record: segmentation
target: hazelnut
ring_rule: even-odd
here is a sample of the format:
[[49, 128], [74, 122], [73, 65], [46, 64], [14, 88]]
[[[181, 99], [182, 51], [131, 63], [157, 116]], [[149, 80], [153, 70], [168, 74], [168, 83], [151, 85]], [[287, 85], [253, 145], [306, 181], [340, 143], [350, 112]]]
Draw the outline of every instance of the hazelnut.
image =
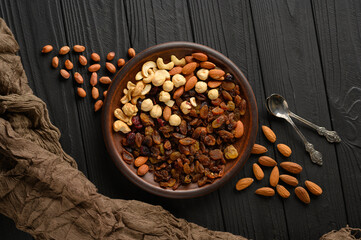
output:
[[196, 107], [197, 105], [195, 97], [191, 97], [190, 99], [190, 103], [191, 103], [193, 107]]
[[198, 70], [196, 74], [197, 76], [200, 80], [204, 80], [208, 79], [209, 71], [208, 69], [201, 69], [199, 70]]
[[125, 115], [130, 117], [135, 115], [138, 111], [137, 107], [134, 105], [128, 102], [128, 103], [125, 104], [122, 108], [123, 111]]
[[180, 106], [181, 111], [185, 114], [188, 114], [192, 108], [192, 105], [187, 101], [183, 101]]
[[141, 110], [145, 112], [146, 112], [150, 111], [153, 107], [153, 101], [150, 99], [144, 99], [146, 100], [142, 101], [141, 106]]
[[150, 116], [154, 118], [159, 118], [162, 114], [162, 108], [157, 104], [158, 105], [154, 105], [150, 112]]
[[219, 97], [219, 93], [217, 89], [212, 89], [208, 92], [208, 96], [210, 100], [214, 100], [218, 98]]
[[168, 80], [164, 82], [163, 85], [163, 90], [167, 92], [169, 92], [173, 90], [174, 86], [173, 82], [172, 82], [169, 80]]
[[164, 102], [166, 102], [170, 100], [171, 98], [169, 93], [164, 91], [161, 91], [159, 94], [159, 101]]
[[155, 86], [159, 86], [164, 85], [162, 84], [166, 81], [165, 80], [170, 78], [170, 75], [168, 71], [164, 70], [157, 70], [155, 73], [155, 75], [153, 79], [152, 80], [153, 85]]
[[116, 132], [120, 131], [126, 134], [127, 132], [128, 134], [131, 130], [128, 126], [127, 124], [120, 120], [116, 120], [113, 124], [113, 130]]
[[172, 126], [179, 126], [181, 122], [181, 118], [177, 115], [176, 114], [172, 114], [169, 119], [169, 124]]
[[207, 91], [207, 83], [206, 83], [202, 81], [198, 81], [195, 86], [195, 91], [198, 93], [203, 93]]
[[179, 87], [185, 85], [186, 81], [185, 77], [183, 75], [179, 74], [175, 74], [172, 78], [172, 83], [173, 81], [174, 86], [178, 88]]

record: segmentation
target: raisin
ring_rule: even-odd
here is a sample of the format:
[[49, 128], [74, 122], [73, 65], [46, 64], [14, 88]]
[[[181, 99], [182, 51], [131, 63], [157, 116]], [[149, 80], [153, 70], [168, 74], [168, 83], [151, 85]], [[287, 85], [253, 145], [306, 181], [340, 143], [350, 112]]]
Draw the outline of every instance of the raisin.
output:
[[136, 134], [132, 132], [131, 132], [127, 134], [127, 145], [134, 145], [135, 143]]
[[184, 120], [182, 120], [180, 126], [179, 125], [180, 131], [180, 133], [184, 135], [187, 135], [187, 122]]
[[227, 91], [230, 91], [234, 89], [235, 88], [235, 84], [233, 82], [229, 81], [223, 81], [221, 86], [222, 86], [223, 89]]
[[206, 135], [208, 136], [205, 136], [204, 140], [204, 144], [208, 145], [209, 146], [214, 146], [216, 144], [216, 140], [214, 136], [210, 135]]
[[141, 113], [140, 115], [140, 119], [144, 126], [155, 126], [154, 123], [154, 122], [149, 115], [145, 114], [146, 113]]
[[222, 115], [224, 112], [225, 111], [221, 108], [217, 106], [218, 107], [213, 108], [212, 110], [212, 114], [215, 115]]
[[223, 115], [220, 116], [212, 122], [212, 127], [215, 128], [220, 128], [226, 121], [227, 120], [225, 116]]
[[129, 152], [125, 150], [123, 150], [122, 157], [123, 155], [123, 160], [128, 164], [132, 164], [134, 160], [134, 156]]
[[136, 133], [135, 138], [135, 143], [138, 148], [140, 147], [143, 141], [143, 135], [140, 133]]
[[233, 101], [229, 101], [227, 104], [227, 110], [230, 111], [234, 111], [235, 107], [235, 103]]
[[208, 115], [208, 107], [209, 106], [205, 105], [200, 109], [200, 116], [202, 119], [206, 119]]
[[228, 142], [229, 141], [233, 139], [234, 137], [234, 135], [230, 132], [225, 130], [221, 130], [217, 132], [218, 134], [223, 140], [224, 141]]
[[191, 171], [190, 167], [188, 163], [185, 163], [183, 166], [183, 170], [186, 175], [187, 173], [187, 175], [191, 173]]
[[172, 134], [174, 138], [179, 139], [185, 138], [185, 136], [179, 133], [174, 133]]
[[231, 95], [230, 96], [229, 92], [225, 91], [222, 91], [222, 95], [224, 99], [228, 101], [232, 101], [233, 99]]
[[143, 156], [149, 156], [150, 155], [150, 151], [149, 148], [143, 145], [140, 147], [140, 154]]
[[217, 99], [211, 101], [214, 106], [219, 106], [221, 104], [222, 100], [221, 98], [217, 98]]
[[198, 122], [198, 118], [196, 118], [192, 120], [189, 124], [189, 125], [193, 126], [197, 124]]
[[163, 147], [164, 145], [164, 149], [169, 150], [170, 150], [172, 146], [169, 140], [167, 140], [165, 141]]
[[180, 139], [179, 142], [181, 145], [190, 145], [196, 142], [196, 140], [188, 137], [182, 139]]
[[180, 145], [179, 148], [179, 150], [182, 154], [186, 155], [190, 155], [191, 151], [190, 153], [190, 147], [185, 145]]
[[242, 98], [238, 95], [236, 95], [234, 99], [234, 103], [238, 106], [241, 104]]
[[213, 149], [215, 150], [210, 150], [209, 155], [212, 160], [219, 160], [223, 158], [223, 152], [219, 149]]
[[158, 131], [154, 130], [152, 135], [153, 141], [154, 143], [158, 145], [159, 144], [161, 143], [161, 137]]
[[245, 99], [242, 99], [240, 107], [240, 114], [243, 116], [245, 114], [246, 110], [246, 106], [247, 104]]

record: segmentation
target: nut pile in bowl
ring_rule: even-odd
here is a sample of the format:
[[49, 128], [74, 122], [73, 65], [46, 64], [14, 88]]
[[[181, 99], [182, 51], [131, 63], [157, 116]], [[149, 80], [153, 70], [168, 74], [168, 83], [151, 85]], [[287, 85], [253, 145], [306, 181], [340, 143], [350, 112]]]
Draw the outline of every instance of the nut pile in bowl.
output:
[[159, 58], [154, 61], [145, 62], [133, 81], [129, 79], [118, 107], [114, 112], [115, 120], [113, 124], [113, 131], [126, 134], [121, 143], [124, 149], [122, 156], [124, 161], [137, 167], [137, 174], [141, 176], [152, 173], [155, 181], [163, 188], [177, 189], [181, 185], [187, 185], [191, 183], [197, 183], [199, 187], [212, 182], [223, 176], [226, 162], [236, 159], [239, 154], [233, 144], [243, 136], [244, 130], [242, 119], [246, 111], [246, 101], [241, 97], [240, 88], [231, 74], [227, 73], [208, 60], [208, 56], [203, 53], [195, 53], [180, 59], [173, 55], [166, 59]]

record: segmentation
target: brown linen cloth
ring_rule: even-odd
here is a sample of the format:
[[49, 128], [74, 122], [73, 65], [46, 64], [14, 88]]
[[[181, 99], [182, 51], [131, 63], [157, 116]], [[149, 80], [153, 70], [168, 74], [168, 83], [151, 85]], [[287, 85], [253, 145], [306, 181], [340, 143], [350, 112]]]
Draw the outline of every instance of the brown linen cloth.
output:
[[0, 213], [14, 220], [18, 229], [28, 232], [36, 239], [208, 239], [246, 239], [242, 237], [223, 232], [212, 231], [181, 219], [176, 218], [160, 206], [155, 206], [138, 201], [130, 200], [111, 199], [98, 193], [96, 188], [77, 168], [77, 162], [63, 151], [59, 142], [60, 132], [50, 121], [45, 103], [33, 94], [29, 86], [19, 57], [15, 53], [20, 49], [11, 32], [4, 22], [0, 17]]

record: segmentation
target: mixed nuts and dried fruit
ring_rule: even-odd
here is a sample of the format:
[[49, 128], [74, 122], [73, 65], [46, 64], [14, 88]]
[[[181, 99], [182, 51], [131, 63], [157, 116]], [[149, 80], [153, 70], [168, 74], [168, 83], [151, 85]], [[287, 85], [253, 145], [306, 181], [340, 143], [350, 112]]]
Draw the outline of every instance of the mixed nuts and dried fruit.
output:
[[154, 180], [162, 187], [176, 189], [180, 186], [192, 183], [197, 183], [199, 187], [212, 182], [224, 175], [226, 162], [237, 158], [239, 153], [233, 144], [243, 136], [244, 130], [242, 119], [246, 112], [246, 100], [242, 98], [239, 86], [231, 74], [227, 73], [208, 60], [208, 56], [203, 53], [194, 53], [180, 59], [174, 55], [167, 59], [159, 58], [154, 61], [146, 61], [140, 70], [135, 76], [135, 81], [129, 81], [123, 92], [119, 107], [114, 112], [115, 120], [113, 126], [114, 131], [125, 134], [122, 143], [123, 148], [122, 155], [125, 162], [136, 166], [139, 177], [149, 172], [153, 172]]
[[[280, 175], [277, 162], [269, 156], [260, 156], [258, 159], [258, 163], [253, 163], [253, 173], [258, 182], [264, 178], [264, 173], [260, 165], [266, 167], [273, 167], [269, 179], [269, 183], [271, 187], [264, 187], [258, 188], [255, 192], [256, 194], [264, 196], [275, 196], [275, 188], [280, 197], [285, 199], [290, 197], [290, 193], [284, 185], [279, 184], [279, 180], [280, 180], [290, 186], [296, 187], [294, 191], [296, 195], [303, 203], [308, 204], [310, 203], [310, 197], [307, 190], [314, 195], [318, 196], [322, 194], [322, 188], [315, 183], [308, 180], [305, 181], [306, 190], [303, 186], [298, 186], [299, 182], [296, 177], [286, 174], [282, 174]], [[279, 164], [280, 167], [291, 174], [300, 174], [303, 169], [299, 164], [289, 161], [285, 161]], [[250, 186], [254, 182], [254, 178], [241, 178], [236, 184], [236, 189], [240, 191]], [[272, 143], [276, 143], [276, 135], [268, 126], [262, 126], [262, 130], [266, 138]], [[285, 144], [278, 144], [277, 147], [278, 151], [285, 157], [290, 157], [292, 151], [290, 147]], [[253, 154], [263, 154], [268, 151], [266, 147], [255, 143], [251, 152]]]
[[[101, 66], [98, 62], [100, 61], [100, 55], [96, 53], [92, 53], [90, 58], [93, 63], [88, 67], [88, 71], [92, 73], [90, 78], [91, 92], [91, 97], [95, 100], [94, 107], [95, 112], [99, 111], [103, 105], [103, 100], [99, 99], [100, 94], [99, 90], [96, 86], [98, 82], [98, 76], [97, 71], [101, 70]], [[73, 48], [74, 53], [79, 54], [78, 61], [81, 66], [87, 66], [88, 60], [84, 55], [80, 55], [86, 50], [85, 46], [79, 45], [74, 45]], [[60, 75], [65, 79], [69, 79], [71, 75], [70, 71], [74, 69], [74, 65], [68, 58], [64, 62], [65, 69], [60, 69]], [[114, 74], [116, 71], [116, 66], [111, 62], [115, 57], [115, 52], [109, 52], [106, 57], [107, 62], [105, 63], [105, 67], [110, 74]], [[81, 86], [84, 82], [83, 76], [77, 71], [73, 75], [74, 81]], [[80, 86], [75, 90], [80, 98], [85, 98], [87, 95], [86, 90]], [[109, 76], [103, 76], [99, 78], [99, 82], [105, 85], [109, 85], [112, 81]], [[64, 46], [60, 48], [58, 54], [61, 56], [68, 54], [71, 50], [69, 46]], [[59, 57], [55, 55], [52, 59], [51, 64], [53, 68], [59, 68]], [[54, 49], [52, 45], [47, 45], [43, 47], [41, 52], [45, 54], [50, 53]], [[128, 48], [128, 53], [129, 57], [133, 58], [136, 54], [134, 48]], [[122, 58], [117, 59], [117, 66], [120, 68], [125, 64], [125, 60]], [[107, 89], [103, 93], [103, 98], [105, 98], [107, 94]]]

